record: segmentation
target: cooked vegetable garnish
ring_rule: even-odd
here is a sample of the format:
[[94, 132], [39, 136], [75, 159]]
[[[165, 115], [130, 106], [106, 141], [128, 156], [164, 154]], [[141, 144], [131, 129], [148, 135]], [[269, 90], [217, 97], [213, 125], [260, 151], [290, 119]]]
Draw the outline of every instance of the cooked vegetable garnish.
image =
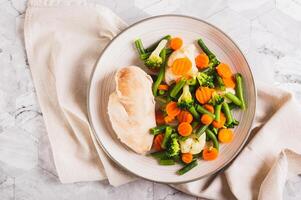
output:
[[172, 102], [169, 102], [166, 106], [166, 112], [168, 116], [174, 117], [178, 115], [181, 111], [182, 110], [178, 107], [176, 102], [170, 101]]
[[161, 146], [163, 141], [163, 137], [164, 137], [162, 133], [161, 133], [157, 135], [156, 135], [153, 142], [153, 147], [158, 151], [160, 151], [162, 149]]
[[160, 165], [174, 165], [175, 163], [176, 162], [172, 159], [160, 159], [159, 162]]
[[218, 156], [218, 151], [217, 149], [213, 147], [208, 147], [210, 148], [205, 148], [203, 151], [203, 159], [208, 161], [216, 159]]
[[183, 76], [187, 74], [191, 69], [192, 68], [192, 64], [190, 60], [186, 57], [182, 58], [179, 58], [174, 61], [171, 67], [171, 69], [174, 75]]
[[203, 114], [201, 118], [201, 120], [202, 124], [206, 125], [210, 125], [212, 122], [214, 118], [213, 119], [210, 115], [206, 114]]
[[197, 40], [198, 44], [203, 50], [196, 55], [183, 45], [183, 39], [167, 35], [152, 45], [152, 46], [145, 49], [140, 39], [136, 40], [135, 44], [140, 58], [149, 69], [153, 72], [152, 76], [154, 81], [152, 88], [156, 103], [156, 127], [150, 129], [150, 134], [154, 135], [153, 144], [153, 149], [157, 151], [150, 154], [157, 159], [160, 165], [173, 165], [177, 163], [185, 164], [183, 168], [177, 171], [177, 174], [182, 175], [197, 166], [197, 159], [202, 159], [208, 161], [216, 159], [218, 156], [219, 147], [220, 143], [229, 143], [233, 140], [234, 136], [233, 128], [240, 123], [233, 116], [232, 112], [241, 108], [242, 110], [246, 108], [243, 86], [243, 78], [241, 74], [233, 74], [229, 65], [225, 63], [221, 63], [216, 56], [205, 44], [202, 39]]
[[243, 79], [241, 74], [237, 74], [235, 75], [236, 79], [236, 84], [237, 82], [236, 91], [237, 95], [241, 102], [242, 102], [241, 107], [244, 110], [246, 106], [245, 105], [244, 95], [243, 88]]
[[172, 48], [174, 50], [180, 49], [182, 46], [183, 42], [181, 38], [177, 37], [173, 38], [170, 40], [170, 48]]
[[184, 167], [177, 171], [178, 176], [179, 175], [183, 175], [184, 174], [193, 168], [197, 166], [197, 160], [193, 160], [192, 162], [184, 166]]
[[220, 129], [218, 133], [218, 140], [222, 143], [230, 143], [233, 139], [233, 131], [230, 129], [226, 129], [222, 128], [224, 129]]
[[178, 131], [181, 136], [188, 136], [190, 135], [192, 131], [192, 127], [189, 123], [185, 122], [181, 122], [183, 123], [180, 123], [178, 127]]
[[161, 144], [161, 148], [165, 149], [166, 147], [167, 142], [169, 139], [172, 133], [172, 128], [170, 127], [166, 127], [164, 136], [163, 140]]
[[177, 118], [179, 122], [179, 123], [184, 122], [191, 123], [193, 121], [193, 117], [192, 114], [187, 111], [183, 110], [184, 111], [181, 111], [179, 115], [178, 114]]
[[184, 163], [188, 164], [192, 162], [193, 158], [193, 154], [189, 153], [182, 153], [182, 154], [181, 158]]
[[164, 60], [160, 56], [161, 51], [164, 49], [167, 43], [167, 40], [163, 39], [165, 40], [161, 40], [157, 47], [150, 55], [145, 61], [145, 65], [148, 67], [153, 68], [159, 68], [162, 64]]
[[199, 54], [195, 59], [196, 65], [199, 69], [202, 69], [208, 67], [209, 61], [209, 57], [204, 53]]
[[159, 73], [158, 74], [157, 78], [152, 87], [153, 92], [154, 96], [157, 96], [157, 92], [158, 88], [159, 87], [161, 83], [164, 78], [165, 71], [166, 57], [166, 49], [164, 48], [161, 53], [160, 56], [161, 54], [162, 61]]
[[204, 104], [205, 104], [211, 99], [213, 91], [214, 91], [213, 89], [206, 87], [199, 87], [196, 91], [195, 95], [197, 100], [198, 100], [199, 103]]
[[213, 118], [215, 118], [215, 115], [214, 114], [210, 112], [202, 106], [198, 105], [197, 106], [196, 108], [199, 113], [206, 114]]

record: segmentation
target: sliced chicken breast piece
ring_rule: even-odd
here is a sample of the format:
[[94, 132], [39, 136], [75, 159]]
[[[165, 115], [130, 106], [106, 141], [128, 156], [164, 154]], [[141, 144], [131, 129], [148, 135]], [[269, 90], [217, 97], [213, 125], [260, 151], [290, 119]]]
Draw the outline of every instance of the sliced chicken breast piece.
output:
[[119, 139], [126, 145], [139, 154], [146, 154], [151, 149], [153, 137], [149, 132], [149, 129], [156, 126], [155, 115], [155, 102], [152, 90], [152, 80], [150, 76], [146, 74], [143, 70], [136, 66], [123, 67], [115, 73], [116, 90], [110, 95], [108, 105], [108, 112], [111, 123], [114, 130]]

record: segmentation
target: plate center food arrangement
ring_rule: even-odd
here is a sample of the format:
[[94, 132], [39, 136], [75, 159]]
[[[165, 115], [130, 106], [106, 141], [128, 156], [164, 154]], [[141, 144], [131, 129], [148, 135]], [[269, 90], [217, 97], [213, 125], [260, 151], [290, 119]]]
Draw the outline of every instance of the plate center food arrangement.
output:
[[104, 51], [99, 60], [91, 79], [88, 102], [89, 116], [96, 138], [104, 150], [118, 165], [139, 176], [154, 181], [169, 183], [177, 183], [195, 180], [216, 172], [230, 162], [242, 147], [248, 136], [254, 115], [256, 100], [255, 88], [251, 72], [245, 59], [235, 44], [224, 34], [216, 28], [202, 21], [188, 17], [171, 15], [151, 18], [134, 25], [117, 36]]

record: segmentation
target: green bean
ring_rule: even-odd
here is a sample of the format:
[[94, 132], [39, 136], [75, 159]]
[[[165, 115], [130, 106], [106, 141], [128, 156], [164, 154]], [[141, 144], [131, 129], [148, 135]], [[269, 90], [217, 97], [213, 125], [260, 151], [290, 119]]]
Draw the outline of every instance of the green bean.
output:
[[153, 52], [156, 48], [160, 42], [160, 41], [164, 39], [169, 40], [171, 39], [171, 36], [169, 35], [168, 35], [164, 36], [164, 37], [160, 39], [149, 47], [144, 50], [147, 52]]
[[160, 70], [157, 77], [156, 81], [154, 83], [152, 88], [154, 96], [157, 96], [157, 92], [158, 88], [162, 81], [164, 77], [165, 72], [166, 56], [166, 49], [164, 48], [160, 54], [162, 56], [163, 62], [162, 67], [161, 65]]
[[200, 119], [200, 115], [199, 114], [196, 110], [194, 106], [190, 106], [188, 110], [193, 116], [195, 120], [196, 118], [196, 120]]
[[199, 39], [198, 42], [199, 45], [204, 52], [209, 58], [209, 60], [211, 60], [215, 58], [216, 57], [209, 49], [205, 44], [202, 39]]
[[158, 152], [154, 152], [150, 154], [151, 156], [158, 159], [162, 159], [167, 157], [167, 155], [165, 151], [160, 151]]
[[140, 55], [142, 55], [146, 53], [142, 43], [141, 39], [136, 39], [138, 40], [134, 40], [136, 41], [134, 42], [136, 47], [139, 54]]
[[226, 94], [225, 92], [225, 97], [235, 104], [239, 106], [243, 105], [242, 104], [242, 103], [238, 97], [233, 94], [229, 92], [227, 92]]
[[181, 79], [172, 89], [170, 93], [170, 97], [175, 98], [180, 91], [184, 86], [186, 82], [186, 81], [185, 79]]
[[150, 133], [153, 135], [156, 135], [163, 132], [167, 127], [170, 127], [167, 125], [161, 125], [150, 129]]
[[217, 84], [218, 88], [223, 91], [225, 91], [226, 88], [225, 87], [224, 83], [222, 79], [219, 75], [216, 76]]
[[197, 160], [193, 160], [192, 162], [184, 166], [184, 167], [177, 171], [178, 176], [179, 175], [182, 175], [189, 171], [198, 165]]
[[211, 116], [214, 120], [215, 116], [214, 114], [210, 112], [206, 109], [203, 107], [199, 105], [197, 105], [196, 110], [200, 113], [205, 114], [209, 114], [207, 115]]
[[162, 143], [161, 142], [161, 146], [164, 150], [166, 148], [166, 144], [170, 137], [172, 133], [172, 128], [170, 127], [166, 127], [164, 137]]
[[227, 103], [225, 102], [223, 102], [222, 105], [224, 112], [224, 113], [226, 117], [226, 124], [229, 125], [233, 123], [233, 117], [229, 107]]
[[176, 162], [172, 159], [160, 159], [159, 162], [160, 165], [174, 165], [175, 163]]
[[241, 102], [241, 106], [240, 106], [242, 109], [243, 111], [246, 107], [246, 104], [244, 98], [243, 82], [243, 78], [241, 74], [239, 74], [239, 73], [235, 75], [236, 81], [236, 91], [237, 95]]
[[204, 125], [200, 127], [195, 134], [198, 138], [199, 137], [205, 132], [208, 127], [207, 125]]
[[216, 105], [214, 111], [215, 109], [215, 119], [218, 123], [220, 121], [220, 117], [221, 109], [222, 105], [220, 104], [218, 105]]
[[160, 90], [158, 91], [159, 95], [164, 95], [165, 93], [165, 91], [164, 90]]
[[206, 136], [213, 142], [213, 146], [218, 150], [219, 150], [219, 143], [215, 135], [210, 129], [206, 129]]
[[195, 121], [194, 120], [191, 124], [192, 128], [194, 129], [198, 126], [199, 122]]
[[216, 136], [218, 133], [218, 128], [213, 127], [212, 130], [212, 131]]

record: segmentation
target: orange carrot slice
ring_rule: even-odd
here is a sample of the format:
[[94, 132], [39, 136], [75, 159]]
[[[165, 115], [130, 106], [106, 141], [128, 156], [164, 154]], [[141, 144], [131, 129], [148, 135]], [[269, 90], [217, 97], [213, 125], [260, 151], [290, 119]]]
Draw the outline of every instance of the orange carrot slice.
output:
[[178, 75], [184, 76], [185, 75], [191, 70], [192, 66], [192, 64], [190, 60], [186, 57], [182, 58], [179, 58], [174, 61], [171, 67], [171, 71], [172, 69], [173, 74]]
[[176, 50], [180, 49], [183, 43], [182, 39], [178, 37], [174, 37], [176, 38], [172, 38], [170, 41], [170, 48], [174, 49], [172, 50]]
[[216, 69], [218, 74], [223, 78], [229, 78], [233, 75], [231, 70], [229, 66], [228, 65], [224, 63], [220, 63], [217, 67]]
[[210, 115], [206, 114], [203, 114], [201, 118], [201, 120], [202, 124], [206, 125], [210, 125], [212, 123], [213, 119]]
[[169, 86], [165, 84], [160, 84], [158, 87], [159, 90], [162, 90], [167, 91], [169, 88]]
[[158, 151], [162, 150], [161, 145], [163, 141], [164, 136], [163, 135], [161, 132], [160, 134], [156, 135], [153, 141], [153, 147], [156, 148], [154, 149]]
[[209, 104], [205, 104], [204, 107], [205, 109], [212, 113], [214, 113], [214, 107], [213, 106]]
[[217, 149], [213, 147], [211, 147], [203, 149], [203, 154], [202, 152], [203, 159], [208, 161], [216, 159], [218, 156], [218, 151]]
[[180, 123], [178, 127], [178, 131], [181, 136], [188, 136], [190, 135], [192, 131], [192, 127], [189, 123], [185, 122], [181, 122], [183, 123]]
[[222, 78], [223, 82], [225, 86], [231, 88], [235, 88], [236, 84], [232, 75], [230, 78]]
[[168, 116], [174, 117], [178, 115], [181, 111], [181, 109], [177, 107], [177, 103], [172, 101], [170, 102], [166, 105], [166, 112]]
[[182, 153], [181, 158], [183, 162], [187, 164], [191, 162], [192, 162], [193, 158], [193, 155], [190, 153]]
[[196, 91], [195, 95], [197, 100], [200, 102], [198, 103], [204, 104], [206, 103], [211, 99], [212, 95], [212, 94], [214, 90], [208, 87], [199, 87]]
[[230, 129], [220, 129], [218, 133], [218, 138], [221, 143], [230, 143], [233, 139], [233, 135], [234, 137], [233, 131]]
[[199, 69], [203, 69], [207, 67], [209, 63], [209, 59], [207, 55], [204, 53], [202, 53], [198, 55], [195, 59], [196, 65]]
[[177, 118], [180, 123], [183, 122], [191, 123], [193, 121], [193, 117], [192, 114], [191, 114], [187, 111], [182, 111], [178, 114], [180, 115], [177, 115]]
[[218, 128], [222, 128], [224, 125], [226, 121], [226, 117], [225, 117], [224, 113], [221, 112], [220, 114], [220, 118], [219, 122], [214, 120], [212, 123], [213, 127]]

